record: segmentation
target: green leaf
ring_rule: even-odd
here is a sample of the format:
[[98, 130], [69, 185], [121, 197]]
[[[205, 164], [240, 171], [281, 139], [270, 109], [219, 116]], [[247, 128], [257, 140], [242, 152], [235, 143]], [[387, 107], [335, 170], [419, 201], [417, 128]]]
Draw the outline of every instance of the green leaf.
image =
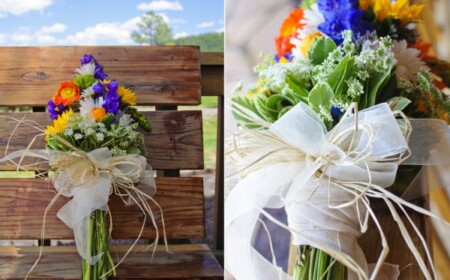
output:
[[329, 53], [335, 50], [336, 49], [336, 45], [334, 41], [330, 38], [326, 36], [316, 36], [313, 40], [308, 50], [308, 57], [312, 63], [314, 65], [318, 65], [322, 63], [328, 57]]
[[347, 55], [341, 61], [333, 71], [330, 75], [327, 81], [333, 90], [336, 96], [340, 95], [347, 80], [354, 70], [356, 61], [354, 57]]
[[333, 90], [328, 83], [322, 82], [321, 82], [314, 86], [314, 88], [310, 91], [308, 102], [310, 106], [317, 110], [322, 106], [326, 108], [327, 109], [331, 109], [332, 103], [331, 105], [331, 101], [334, 97], [334, 93]]
[[411, 102], [412, 101], [408, 99], [400, 96], [401, 97], [394, 97], [388, 100], [387, 102], [391, 108], [392, 111], [396, 111], [399, 110], [401, 111], [407, 107]]
[[368, 103], [366, 104], [366, 108], [370, 107], [376, 104], [376, 102], [377, 96], [381, 89], [383, 89], [384, 85], [386, 85], [389, 80], [391, 70], [386, 72], [384, 72], [376, 73], [370, 76], [368, 91], [369, 96], [368, 97]]
[[132, 146], [133, 147], [129, 147], [127, 150], [127, 154], [140, 154], [141, 152], [139, 148]]
[[283, 108], [282, 108], [278, 114], [278, 119], [280, 118], [287, 112], [292, 108], [294, 107], [292, 106], [287, 106]]
[[111, 124], [113, 123], [115, 116], [112, 114], [109, 113], [107, 114], [103, 117], [102, 122], [108, 130], [111, 128]]

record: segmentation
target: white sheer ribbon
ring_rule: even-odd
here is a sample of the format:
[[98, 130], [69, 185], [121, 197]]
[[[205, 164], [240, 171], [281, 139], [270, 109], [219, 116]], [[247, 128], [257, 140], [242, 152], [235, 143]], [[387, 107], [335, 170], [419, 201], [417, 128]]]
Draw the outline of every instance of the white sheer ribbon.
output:
[[[410, 130], [409, 122], [405, 119], [397, 120], [387, 104], [380, 104], [355, 114], [348, 111], [337, 126], [327, 134], [324, 124], [315, 113], [303, 103], [299, 103], [271, 126], [269, 130], [245, 130], [229, 143], [227, 154], [231, 160], [235, 161], [244, 178], [236, 185], [227, 198], [225, 211], [226, 261], [227, 269], [238, 279], [291, 279], [276, 263], [275, 258], [271, 263], [261, 256], [253, 247], [251, 243], [253, 232], [260, 215], [265, 215], [273, 222], [291, 232], [294, 244], [306, 244], [323, 250], [348, 267], [351, 271], [350, 278], [367, 279], [375, 279], [381, 270], [388, 251], [387, 242], [368, 201], [369, 197], [381, 198], [386, 202], [406, 241], [425, 276], [430, 279], [431, 275], [423, 259], [414, 245], [393, 204], [397, 204], [403, 211], [405, 206], [428, 215], [432, 214], [399, 198], [384, 189], [394, 183], [398, 165], [407, 156], [408, 148], [407, 141]], [[356, 240], [366, 229], [369, 216], [373, 218], [379, 229], [384, 249], [370, 274], [365, 258]], [[285, 207], [288, 217], [288, 226], [284, 225], [268, 214], [263, 208], [278, 208]], [[389, 279], [395, 279], [399, 271], [389, 267], [392, 272]], [[242, 113], [247, 113], [245, 109], [236, 107]], [[264, 124], [263, 121], [255, 119], [255, 123]], [[248, 113], [247, 118], [255, 118]]]

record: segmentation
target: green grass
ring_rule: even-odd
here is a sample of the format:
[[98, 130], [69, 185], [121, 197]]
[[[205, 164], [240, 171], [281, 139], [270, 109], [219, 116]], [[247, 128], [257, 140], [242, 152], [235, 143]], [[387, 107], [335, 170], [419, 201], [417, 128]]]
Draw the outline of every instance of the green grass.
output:
[[203, 96], [201, 99], [201, 103], [200, 107], [205, 108], [217, 108], [218, 100], [218, 98], [214, 96]]
[[203, 118], [203, 131], [204, 151], [205, 165], [205, 169], [210, 168], [215, 168], [216, 164], [216, 148], [217, 140], [216, 142], [217, 132], [217, 115], [207, 117]]

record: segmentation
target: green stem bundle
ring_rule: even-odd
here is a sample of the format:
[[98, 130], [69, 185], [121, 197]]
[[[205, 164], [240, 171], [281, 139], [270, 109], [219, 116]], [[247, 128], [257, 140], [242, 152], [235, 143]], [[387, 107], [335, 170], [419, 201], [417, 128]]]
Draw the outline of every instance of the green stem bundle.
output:
[[322, 280], [320, 279], [329, 280], [342, 280], [346, 279], [346, 270], [345, 266], [340, 263], [330, 256], [325, 252], [316, 248], [304, 245], [299, 245], [297, 252], [297, 262], [294, 268], [293, 280]]
[[117, 275], [116, 273], [113, 260], [109, 251], [109, 241], [108, 228], [106, 218], [106, 212], [101, 210], [96, 210], [91, 214], [89, 223], [87, 248], [93, 257], [94, 256], [101, 254], [99, 260], [92, 266], [88, 261], [83, 259], [82, 264], [82, 280], [106, 280], [108, 277]]

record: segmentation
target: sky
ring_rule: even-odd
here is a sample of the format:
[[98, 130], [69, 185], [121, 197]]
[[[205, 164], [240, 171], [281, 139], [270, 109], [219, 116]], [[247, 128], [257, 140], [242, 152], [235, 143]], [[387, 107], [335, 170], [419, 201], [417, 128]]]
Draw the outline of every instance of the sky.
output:
[[224, 0], [108, 0], [0, 0], [0, 46], [39, 46], [68, 45], [130, 45], [137, 44], [130, 38], [130, 33], [137, 30], [137, 24], [141, 17], [146, 11], [151, 10], [163, 17], [172, 29], [173, 34], [175, 38], [212, 32], [224, 32]]

